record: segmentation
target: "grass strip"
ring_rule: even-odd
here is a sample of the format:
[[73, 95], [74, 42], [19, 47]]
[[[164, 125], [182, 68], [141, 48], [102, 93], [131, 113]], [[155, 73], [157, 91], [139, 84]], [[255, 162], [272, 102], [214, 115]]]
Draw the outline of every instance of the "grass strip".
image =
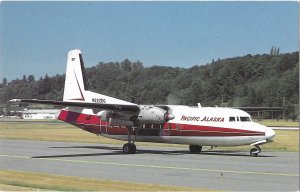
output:
[[281, 120], [271, 119], [264, 119], [260, 120], [254, 120], [258, 123], [266, 126], [275, 127], [299, 127], [299, 122], [297, 121], [285, 120], [279, 119]]
[[1, 184], [0, 182], [0, 191], [47, 191], [43, 189], [39, 189], [27, 187], [17, 186], [5, 184]]
[[186, 187], [169, 186], [140, 183], [117, 181], [112, 180], [92, 179], [77, 177], [65, 176], [59, 175], [38, 173], [26, 172], [7, 170], [0, 170], [0, 190], [20, 189], [26, 191], [30, 191], [38, 189], [46, 190], [65, 191], [206, 191], [209, 189], [198, 189]]
[[[53, 124], [49, 125], [45, 124], [21, 124], [16, 123], [12, 124], [0, 124], [0, 139], [15, 139], [26, 140], [47, 141], [70, 142], [94, 143], [103, 144], [112, 144], [119, 145], [123, 146], [124, 141], [116, 140], [96, 135], [80, 129], [76, 127], [69, 124]], [[181, 145], [166, 144], [152, 143], [138, 143], [144, 146], [183, 146]]]

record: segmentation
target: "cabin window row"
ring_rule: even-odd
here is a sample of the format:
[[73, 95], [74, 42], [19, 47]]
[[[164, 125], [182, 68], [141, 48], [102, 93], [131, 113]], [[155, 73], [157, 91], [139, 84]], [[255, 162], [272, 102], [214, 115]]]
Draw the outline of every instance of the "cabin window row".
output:
[[251, 122], [252, 121], [250, 117], [229, 117], [229, 122], [234, 122], [238, 121], [239, 123], [239, 121], [244, 122]]

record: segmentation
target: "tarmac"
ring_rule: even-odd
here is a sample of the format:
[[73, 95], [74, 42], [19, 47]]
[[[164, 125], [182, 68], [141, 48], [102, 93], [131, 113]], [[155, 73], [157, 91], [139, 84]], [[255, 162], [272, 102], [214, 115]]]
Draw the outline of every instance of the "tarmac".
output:
[[261, 152], [258, 157], [249, 157], [249, 151], [220, 151], [216, 150], [208, 151], [204, 151], [200, 154], [190, 154], [188, 148], [168, 147], [149, 147], [141, 146], [137, 143], [137, 154], [122, 154], [122, 146], [116, 145], [89, 144], [65, 142], [36, 141], [20, 140], [0, 139], [0, 169], [4, 169], [74, 176], [90, 178], [116, 180], [143, 183], [201, 188], [230, 191], [299, 191], [299, 153], [295, 152]]

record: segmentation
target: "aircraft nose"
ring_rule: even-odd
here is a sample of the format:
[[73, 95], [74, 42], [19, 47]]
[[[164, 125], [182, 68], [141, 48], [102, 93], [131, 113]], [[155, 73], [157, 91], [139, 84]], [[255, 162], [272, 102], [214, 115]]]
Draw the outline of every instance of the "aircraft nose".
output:
[[276, 134], [274, 130], [270, 128], [267, 128], [266, 132], [265, 130], [265, 135], [267, 138], [268, 139], [272, 139]]

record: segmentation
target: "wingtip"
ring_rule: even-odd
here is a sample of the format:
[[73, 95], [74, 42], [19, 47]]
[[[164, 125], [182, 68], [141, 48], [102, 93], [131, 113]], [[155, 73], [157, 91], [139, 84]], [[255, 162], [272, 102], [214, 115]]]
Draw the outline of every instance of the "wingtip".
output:
[[10, 100], [8, 101], [10, 102], [21, 102], [21, 99], [12, 99]]

